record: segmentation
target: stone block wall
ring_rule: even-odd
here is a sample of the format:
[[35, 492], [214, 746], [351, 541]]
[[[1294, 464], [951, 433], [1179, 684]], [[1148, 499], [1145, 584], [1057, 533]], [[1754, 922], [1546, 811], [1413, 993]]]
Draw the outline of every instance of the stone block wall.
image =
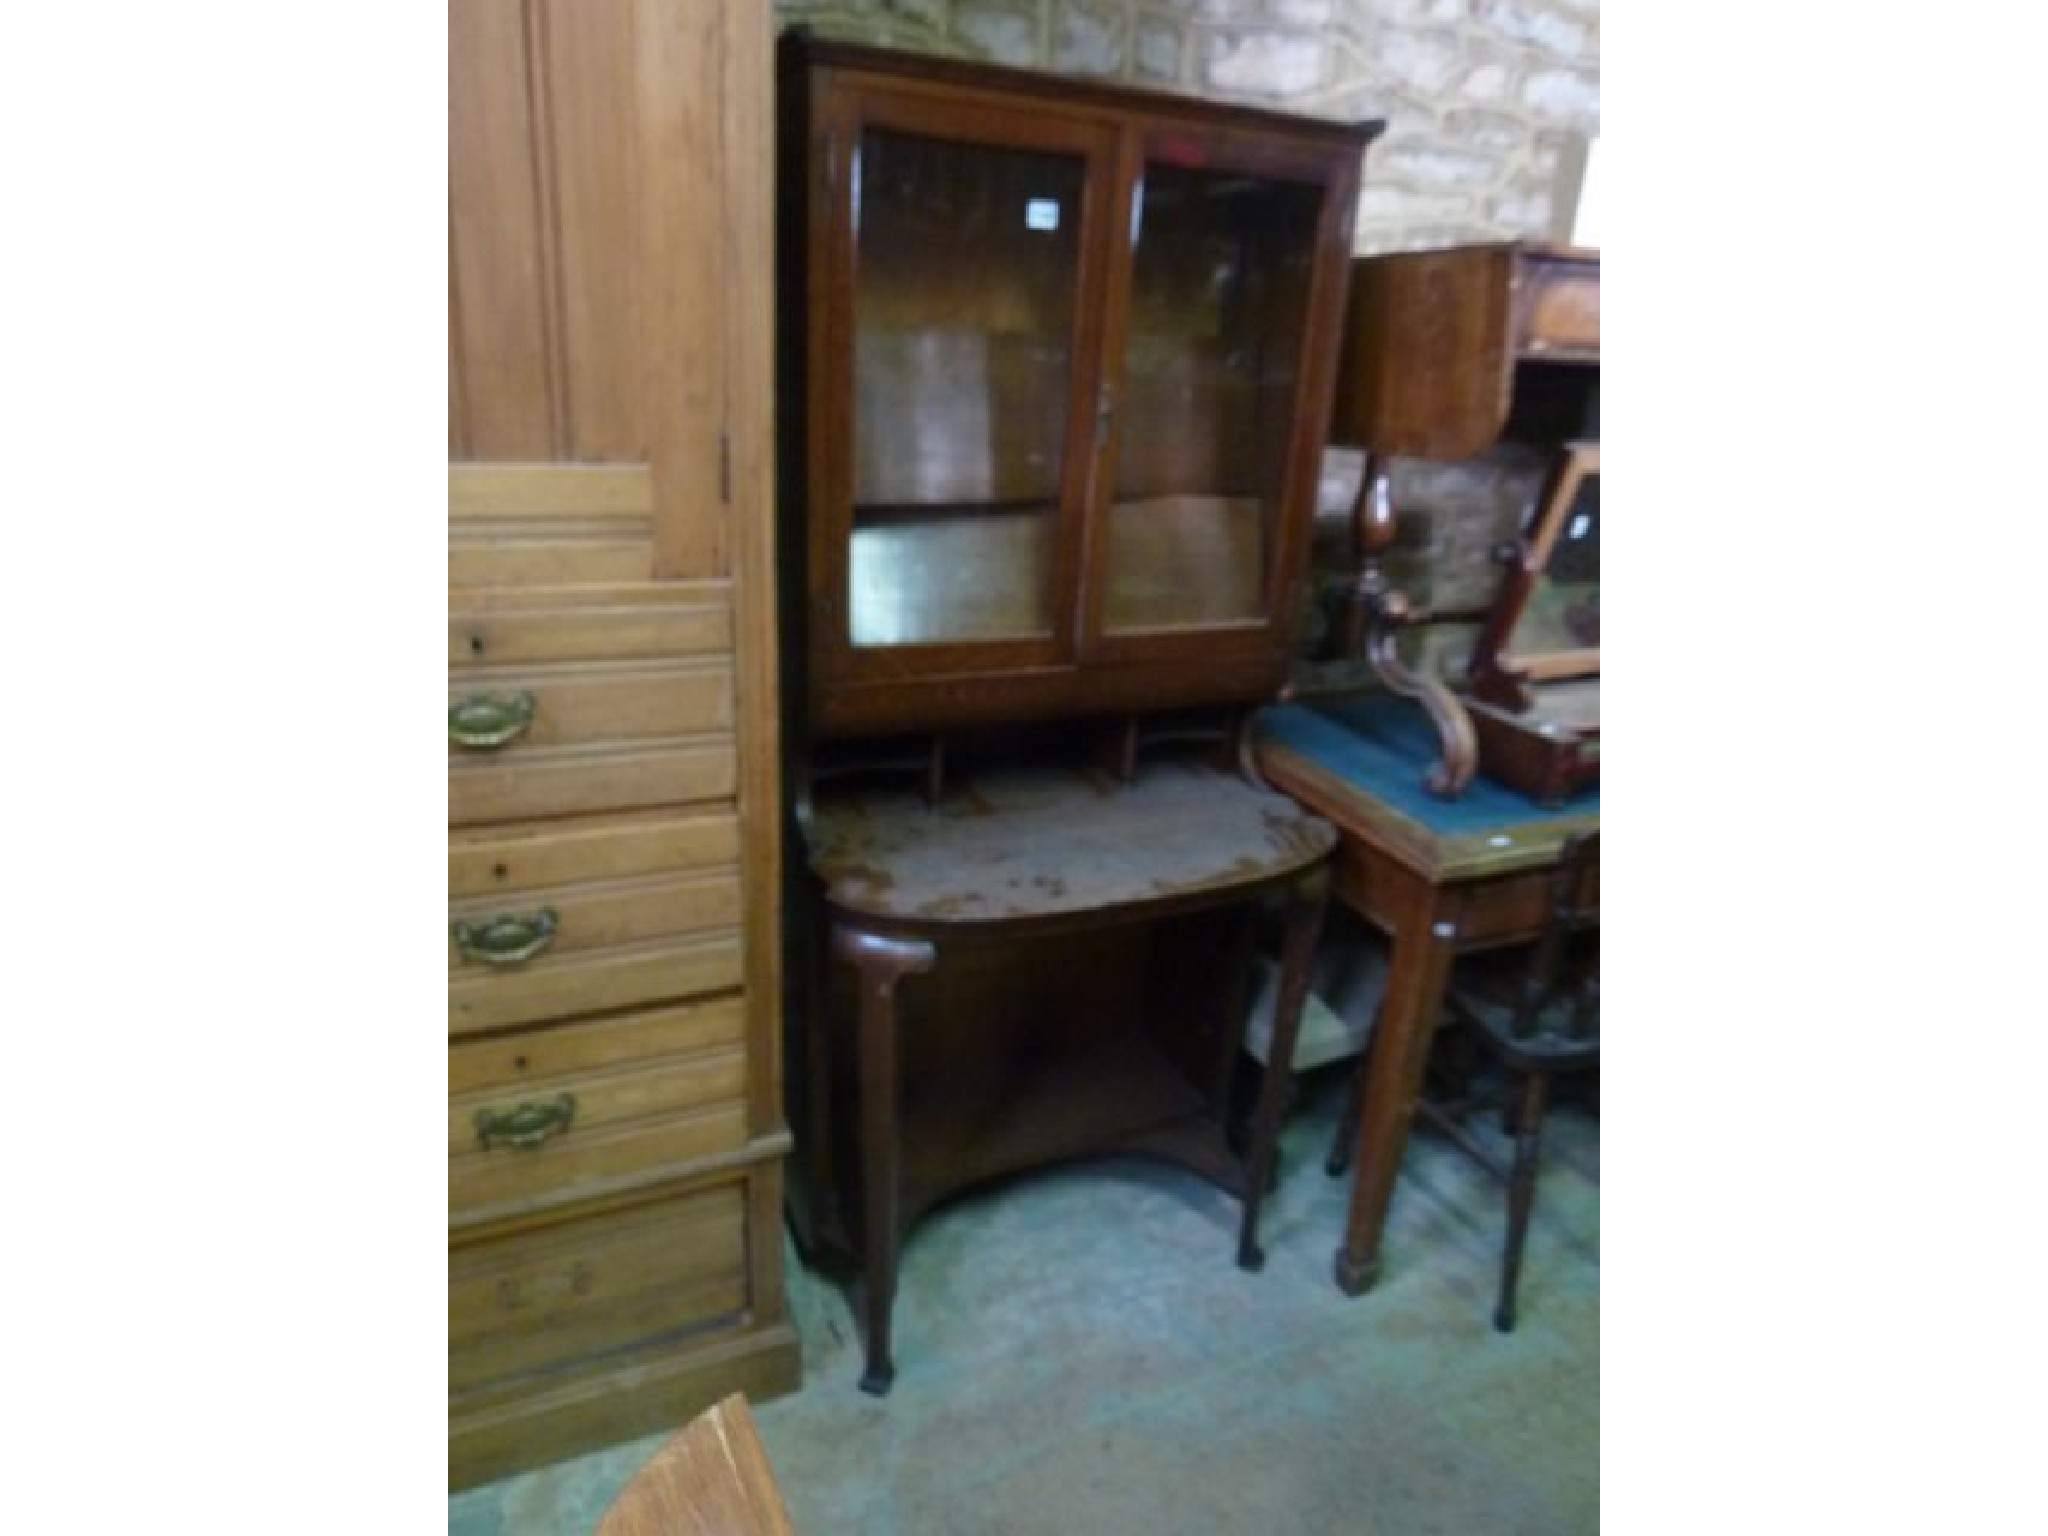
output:
[[[1131, 83], [1345, 120], [1384, 118], [1388, 129], [1368, 153], [1355, 246], [1361, 254], [1491, 240], [1564, 237], [1574, 189], [1568, 181], [1580, 146], [1599, 129], [1598, 0], [774, 0], [778, 19], [830, 37]], [[1483, 599], [1496, 577], [1486, 552], [1511, 531], [1536, 489], [1542, 466], [1515, 450], [1463, 467], [1397, 462], [1393, 488], [1402, 519], [1394, 573], [1418, 599], [1449, 605]], [[1344, 523], [1359, 478], [1360, 454], [1334, 448], [1328, 453], [1319, 510], [1318, 565], [1327, 578], [1304, 620], [1303, 647], [1313, 650], [1349, 555]], [[1420, 659], [1440, 666], [1454, 657], [1459, 636], [1428, 636]], [[1349, 681], [1356, 668], [1304, 668], [1306, 686]]]
[[1599, 131], [1598, 0], [775, 0], [780, 21], [806, 24], [822, 35], [1076, 75], [1095, 76], [1339, 119], [1385, 118], [1389, 130], [1370, 153], [1356, 246], [1360, 253], [1559, 233], [1563, 175], [1577, 143]]

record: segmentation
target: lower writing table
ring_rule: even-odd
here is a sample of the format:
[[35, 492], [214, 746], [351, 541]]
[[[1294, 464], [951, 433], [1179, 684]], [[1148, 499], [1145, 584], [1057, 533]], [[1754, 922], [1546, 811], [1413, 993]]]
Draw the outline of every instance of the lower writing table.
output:
[[1344, 1239], [1336, 1257], [1336, 1282], [1350, 1295], [1368, 1289], [1380, 1276], [1383, 1225], [1415, 1112], [1452, 958], [1457, 954], [1527, 941], [1539, 932], [1549, 909], [1549, 874], [1569, 836], [1599, 827], [1598, 786], [1583, 789], [1555, 810], [1543, 810], [1523, 796], [1480, 776], [1455, 802], [1436, 799], [1422, 785], [1438, 745], [1420, 710], [1397, 695], [1343, 695], [1268, 709], [1258, 719], [1257, 761], [1261, 776], [1337, 826], [1340, 842], [1332, 866], [1332, 894], [1389, 937], [1391, 952], [1386, 991], [1362, 1062], [1353, 1179]]
[[1128, 781], [1058, 766], [989, 770], [950, 785], [936, 806], [907, 790], [841, 787], [816, 797], [805, 832], [806, 855], [821, 892], [799, 1126], [806, 1181], [819, 1204], [810, 1235], [822, 1245], [855, 1249], [865, 1287], [865, 1391], [886, 1393], [893, 1379], [891, 1321], [900, 1241], [914, 1221], [949, 1194], [1028, 1167], [1089, 1155], [1136, 1152], [1177, 1162], [1241, 1199], [1238, 1262], [1258, 1268], [1257, 1213], [1272, 1170], [1270, 1126], [1280, 1118], [1279, 1075], [1262, 1084], [1246, 1157], [1231, 1150], [1225, 1135], [1229, 1094], [1249, 998], [1253, 913], [1268, 898], [1286, 905], [1286, 932], [1273, 1033], [1277, 1049], [1292, 1050], [1323, 910], [1334, 830], [1284, 797], [1203, 765], [1170, 761], [1141, 764]]

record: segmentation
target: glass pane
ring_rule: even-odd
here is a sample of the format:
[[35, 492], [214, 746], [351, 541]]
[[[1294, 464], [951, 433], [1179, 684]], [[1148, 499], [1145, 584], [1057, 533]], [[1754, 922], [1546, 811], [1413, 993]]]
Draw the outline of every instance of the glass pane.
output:
[[1508, 651], [1512, 656], [1523, 657], [1599, 648], [1599, 474], [1586, 474], [1576, 486], [1556, 538], [1510, 636]]
[[1322, 188], [1220, 171], [1149, 164], [1140, 191], [1130, 333], [1118, 434], [1117, 479], [1109, 533], [1105, 627], [1114, 630], [1177, 628], [1263, 619], [1267, 571], [1274, 551]]
[[855, 312], [854, 504], [849, 593], [850, 636], [857, 646], [1047, 636], [1054, 625], [1053, 546], [1062, 481], [1085, 162], [1078, 156], [994, 148], [871, 129], [862, 138], [853, 193], [859, 257]]

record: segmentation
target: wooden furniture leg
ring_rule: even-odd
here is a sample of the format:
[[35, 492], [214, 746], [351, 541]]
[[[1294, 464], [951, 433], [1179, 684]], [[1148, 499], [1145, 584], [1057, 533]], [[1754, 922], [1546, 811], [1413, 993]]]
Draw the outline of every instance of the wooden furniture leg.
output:
[[1440, 902], [1438, 890], [1420, 877], [1406, 877], [1394, 916], [1390, 971], [1373, 1042], [1362, 1059], [1356, 1163], [1344, 1241], [1336, 1255], [1336, 1282], [1346, 1294], [1357, 1296], [1378, 1280], [1380, 1240], [1394, 1184], [1415, 1113], [1434, 1029], [1440, 1013], [1458, 929], [1446, 914], [1455, 904]]
[[868, 933], [835, 919], [833, 926], [834, 951], [856, 969], [859, 1000], [858, 1058], [863, 1226], [862, 1239], [866, 1324], [866, 1363], [859, 1387], [872, 1395], [886, 1395], [893, 1381], [891, 1326], [900, 1234], [897, 1093], [898, 1081], [896, 988], [903, 975], [931, 970], [936, 958], [931, 943], [899, 940]]
[[1325, 1172], [1330, 1178], [1340, 1177], [1349, 1169], [1360, 1122], [1360, 1107], [1364, 1084], [1370, 1069], [1370, 1058], [1374, 1043], [1379, 1038], [1382, 1009], [1376, 1009], [1374, 1020], [1354, 1071], [1325, 1160]]
[[1263, 1268], [1264, 1255], [1256, 1240], [1259, 1208], [1273, 1173], [1279, 1124], [1292, 1076], [1292, 1063], [1309, 986], [1312, 964], [1324, 917], [1330, 881], [1327, 866], [1318, 866], [1305, 874], [1290, 887], [1288, 917], [1268, 1055], [1253, 1119], [1237, 1264], [1253, 1272]]
[[1538, 1071], [1527, 1074], [1518, 1100], [1515, 1157], [1509, 1183], [1509, 1204], [1500, 1291], [1493, 1323], [1498, 1332], [1511, 1332], [1515, 1323], [1516, 1295], [1524, 1245], [1534, 1203], [1542, 1124], [1545, 1114], [1549, 1079], [1547, 1073]]

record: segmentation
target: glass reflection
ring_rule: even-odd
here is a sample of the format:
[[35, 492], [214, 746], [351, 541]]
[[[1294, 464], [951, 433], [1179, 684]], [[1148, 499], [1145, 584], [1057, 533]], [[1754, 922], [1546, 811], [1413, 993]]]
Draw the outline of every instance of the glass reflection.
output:
[[1078, 157], [996, 148], [871, 129], [862, 136], [856, 171], [858, 270], [855, 301], [854, 508], [848, 596], [851, 639], [862, 646], [1045, 636], [1054, 625], [1051, 552], [1063, 477], [1084, 164]]
[[1131, 319], [1117, 437], [1117, 476], [1108, 537], [1105, 627], [1111, 630], [1169, 629], [1261, 620], [1277, 526], [1322, 188], [1153, 162], [1144, 171], [1134, 266]]

